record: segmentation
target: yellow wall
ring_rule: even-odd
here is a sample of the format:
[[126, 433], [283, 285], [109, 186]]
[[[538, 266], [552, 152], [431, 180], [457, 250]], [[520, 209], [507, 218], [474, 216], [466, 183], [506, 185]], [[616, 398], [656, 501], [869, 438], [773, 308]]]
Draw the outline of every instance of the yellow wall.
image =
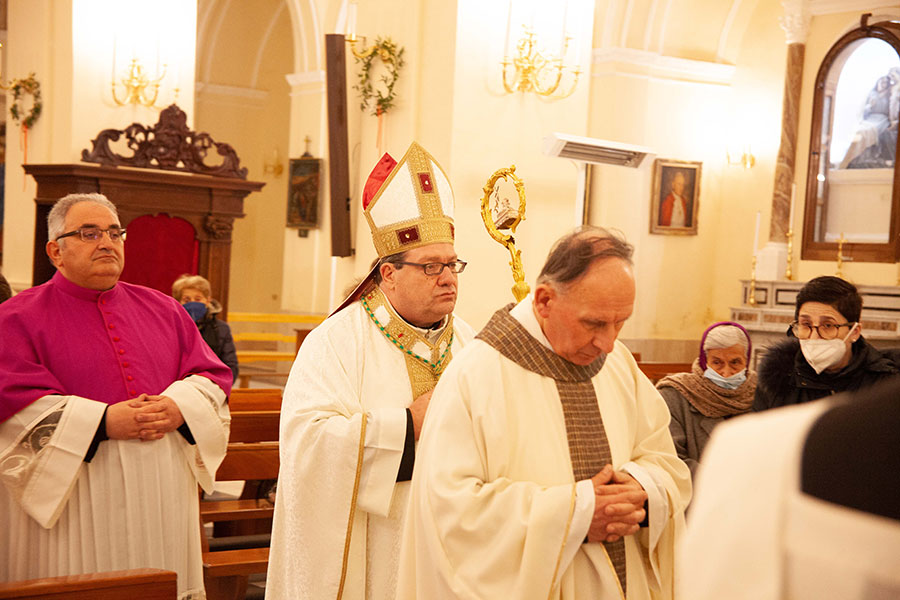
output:
[[[214, 139], [232, 144], [248, 172], [248, 179], [265, 182], [263, 190], [248, 195], [244, 203], [245, 217], [234, 222], [229, 305], [232, 311], [278, 312], [282, 306], [282, 262], [284, 258], [287, 203], [288, 156], [297, 157], [301, 154], [289, 147], [290, 87], [283, 76], [290, 71], [293, 61], [293, 45], [289, 14], [282, 0], [262, 0], [252, 3], [232, 3], [228, 5], [229, 12], [219, 28], [201, 30], [199, 56], [196, 129], [210, 133]], [[284, 170], [280, 176], [264, 172], [264, 163], [273, 164], [276, 152]]]
[[[23, 78], [33, 71], [42, 88], [43, 113], [28, 134], [28, 163], [71, 163], [79, 161], [82, 149], [90, 149], [92, 139], [104, 128], [122, 129], [134, 121], [152, 125], [158, 120], [158, 110], [132, 106], [116, 106], [110, 92], [114, 46], [110, 31], [122, 31], [121, 37], [115, 36], [121, 46], [126, 46], [129, 38], [152, 32], [136, 55], [144, 64], [169, 63], [181, 63], [170, 70], [158, 99], [159, 104], [171, 102], [176, 75], [182, 90], [180, 104], [190, 115], [193, 111], [193, 68], [196, 3], [192, 1], [170, 0], [156, 2], [153, 7], [109, 0], [13, 0], [8, 3], [7, 71], [3, 78]], [[33, 178], [23, 176], [24, 140], [20, 138], [20, 127], [9, 118], [8, 123], [5, 185], [4, 274], [16, 290], [31, 284], [35, 186]], [[118, 48], [120, 77], [128, 60], [123, 58], [124, 49]], [[161, 27], [163, 14], [168, 25]]]

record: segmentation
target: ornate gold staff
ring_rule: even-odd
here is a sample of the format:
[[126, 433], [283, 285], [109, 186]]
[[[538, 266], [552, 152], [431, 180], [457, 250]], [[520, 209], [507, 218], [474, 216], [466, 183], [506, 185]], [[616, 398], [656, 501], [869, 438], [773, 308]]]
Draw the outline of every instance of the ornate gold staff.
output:
[[[481, 214], [486, 228], [490, 236], [509, 250], [511, 257], [510, 265], [515, 283], [512, 287], [512, 292], [517, 302], [525, 298], [531, 290], [525, 280], [524, 271], [519, 250], [516, 248], [513, 236], [518, 225], [525, 217], [525, 211], [526, 201], [523, 182], [515, 173], [515, 164], [508, 168], [503, 168], [494, 172], [483, 188], [484, 194], [481, 205]], [[508, 200], [500, 199], [499, 191], [494, 188], [500, 178], [507, 180], [511, 180], [516, 188], [519, 200], [519, 205], [517, 211], [508, 205]], [[499, 225], [495, 220], [490, 203], [490, 198], [496, 192], [497, 196]], [[510, 234], [502, 234], [501, 230], [510, 230]], [[506, 206], [501, 205], [502, 200], [506, 200]]]

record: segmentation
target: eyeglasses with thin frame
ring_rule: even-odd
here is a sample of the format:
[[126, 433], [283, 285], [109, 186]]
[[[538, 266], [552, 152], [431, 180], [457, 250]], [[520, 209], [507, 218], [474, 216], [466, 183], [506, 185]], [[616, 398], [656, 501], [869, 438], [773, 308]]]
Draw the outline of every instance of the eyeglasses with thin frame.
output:
[[836, 323], [822, 323], [816, 326], [811, 324], [795, 321], [790, 324], [793, 334], [799, 339], [809, 339], [814, 329], [822, 340], [831, 340], [837, 337], [841, 327], [853, 327], [856, 322]]
[[467, 262], [458, 260], [445, 263], [441, 262], [418, 263], [412, 262], [397, 262], [393, 264], [415, 266], [422, 268], [425, 274], [429, 276], [437, 276], [441, 274], [446, 266], [452, 273], [462, 273], [465, 269]]
[[63, 234], [55, 238], [56, 241], [71, 236], [79, 235], [82, 240], [86, 242], [94, 242], [100, 240], [105, 232], [112, 242], [119, 242], [125, 240], [126, 233], [126, 229], [116, 226], [112, 226], [106, 229], [95, 226], [85, 226]]

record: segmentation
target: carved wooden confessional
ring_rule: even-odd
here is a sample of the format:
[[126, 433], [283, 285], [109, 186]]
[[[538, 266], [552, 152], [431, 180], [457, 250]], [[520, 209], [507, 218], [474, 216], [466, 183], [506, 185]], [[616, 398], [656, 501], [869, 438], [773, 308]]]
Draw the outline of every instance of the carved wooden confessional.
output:
[[[49, 280], [55, 271], [46, 254], [47, 231], [46, 218], [54, 202], [70, 193], [102, 193], [117, 206], [120, 221], [127, 230], [125, 266], [121, 279], [154, 288], [169, 294], [173, 280], [184, 273], [200, 274], [210, 281], [213, 296], [223, 304], [223, 316], [227, 314], [233, 221], [244, 216], [243, 201], [250, 192], [259, 191], [265, 183], [247, 181], [247, 168], [241, 168], [238, 156], [230, 145], [214, 141], [207, 133], [198, 133], [188, 129], [185, 113], [174, 104], [161, 111], [158, 123], [148, 128], [136, 122], [123, 130], [109, 129], [101, 131], [93, 142], [93, 150], [81, 152], [84, 163], [64, 164], [25, 164], [23, 169], [37, 181], [33, 286]], [[124, 157], [109, 146], [124, 135], [123, 143], [133, 155]], [[212, 149], [220, 156], [221, 164], [209, 166], [204, 161]]]

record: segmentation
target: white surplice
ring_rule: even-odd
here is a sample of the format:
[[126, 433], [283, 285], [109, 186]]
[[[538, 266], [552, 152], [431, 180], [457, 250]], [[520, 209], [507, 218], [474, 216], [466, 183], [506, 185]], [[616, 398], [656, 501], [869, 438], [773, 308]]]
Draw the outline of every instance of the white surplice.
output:
[[204, 598], [197, 490], [198, 483], [211, 492], [214, 474], [226, 451], [229, 415], [223, 390], [204, 377], [194, 375], [174, 383], [161, 393], [175, 400], [197, 444], [190, 445], [179, 432], [170, 432], [158, 441], [110, 440], [102, 442], [90, 463], [82, 462], [107, 405], [77, 396], [48, 395], [36, 401], [0, 425], [0, 553], [0, 581], [138, 568], [159, 568], [177, 572], [179, 599]]
[[811, 426], [832, 403], [820, 401], [736, 418], [717, 427], [707, 447], [697, 477], [697, 493], [690, 512], [684, 543], [680, 549], [681, 597], [696, 600], [879, 600], [900, 597], [900, 524], [891, 519], [834, 504], [801, 492], [802, 451]]
[[[414, 400], [404, 353], [388, 340], [357, 301], [326, 320], [309, 334], [301, 347], [284, 392], [280, 433], [281, 461], [266, 588], [267, 599], [337, 598], [340, 590], [343, 599], [391, 599], [395, 585], [401, 528], [405, 513], [409, 482], [396, 482], [406, 436], [406, 407]], [[474, 334], [468, 325], [455, 316], [451, 353], [454, 357]]]
[[[402, 549], [398, 599], [527, 599], [621, 598], [621, 590], [614, 570], [601, 543], [584, 543], [594, 507], [591, 481], [574, 482], [563, 412], [555, 380], [521, 368], [482, 340], [475, 340], [453, 361], [436, 388], [420, 440]], [[649, 493], [649, 527], [626, 539], [628, 599], [672, 598], [675, 540], [683, 525], [683, 510], [690, 498], [689, 468], [678, 459], [668, 430], [669, 412], [657, 391], [641, 372], [626, 347], [618, 341], [598, 374], [592, 379], [610, 446], [613, 467], [630, 472]], [[547, 345], [526, 299], [512, 313], [538, 341]]]

